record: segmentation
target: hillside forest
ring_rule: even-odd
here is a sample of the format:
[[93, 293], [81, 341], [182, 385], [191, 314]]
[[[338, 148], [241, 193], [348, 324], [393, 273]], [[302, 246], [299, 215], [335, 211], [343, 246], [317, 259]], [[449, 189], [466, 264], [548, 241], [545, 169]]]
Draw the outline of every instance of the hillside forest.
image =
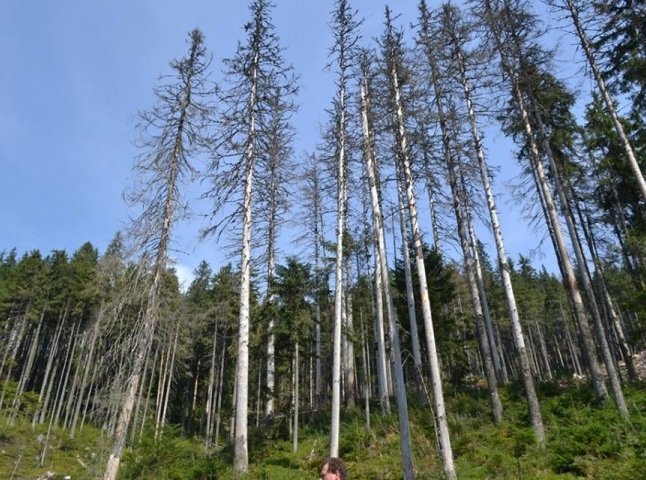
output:
[[[251, 0], [237, 49], [221, 61], [212, 55], [199, 28], [187, 33], [185, 56], [170, 61], [166, 74], [153, 88], [156, 102], [137, 116], [138, 154], [133, 163], [134, 182], [124, 193], [133, 217], [102, 252], [81, 238], [77, 250], [21, 251], [20, 245], [1, 246], [0, 263], [0, 477], [5, 478], [201, 479], [230, 478], [314, 478], [326, 456], [343, 456], [354, 478], [646, 478], [645, 306], [646, 294], [646, 1], [543, 0], [576, 42], [585, 68], [578, 73], [592, 85], [582, 115], [574, 110], [578, 97], [556, 67], [547, 27], [528, 0], [475, 0], [431, 6], [420, 0], [415, 24], [401, 26], [396, 13], [386, 6], [379, 38], [364, 38], [361, 15], [348, 0], [336, 0], [330, 8], [328, 69], [334, 74], [334, 89], [317, 149], [300, 156], [293, 151], [299, 95], [298, 73], [285, 59], [270, 0]], [[512, 195], [557, 261], [553, 271], [534, 264], [531, 251], [512, 259], [506, 252], [498, 185], [484, 132], [494, 123], [516, 146], [506, 154], [522, 171]], [[199, 264], [189, 285], [181, 286], [172, 259], [177, 224], [192, 218], [188, 191], [198, 189], [209, 206], [208, 225], [193, 234], [229, 254], [227, 265]], [[222, 80], [212, 81], [214, 70], [222, 70]]]

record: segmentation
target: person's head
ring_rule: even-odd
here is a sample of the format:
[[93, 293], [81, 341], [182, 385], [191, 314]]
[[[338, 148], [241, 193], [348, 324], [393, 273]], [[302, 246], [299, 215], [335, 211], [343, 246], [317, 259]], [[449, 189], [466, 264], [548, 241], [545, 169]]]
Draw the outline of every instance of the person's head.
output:
[[344, 463], [340, 458], [336, 457], [330, 457], [324, 461], [321, 467], [320, 480], [347, 480], [347, 474], [346, 467]]

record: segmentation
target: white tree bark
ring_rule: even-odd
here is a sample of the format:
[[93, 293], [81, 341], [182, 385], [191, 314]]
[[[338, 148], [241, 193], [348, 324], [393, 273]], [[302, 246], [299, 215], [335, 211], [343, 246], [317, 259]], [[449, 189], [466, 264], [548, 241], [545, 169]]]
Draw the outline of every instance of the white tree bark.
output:
[[400, 449], [402, 457], [404, 479], [409, 480], [414, 479], [414, 473], [406, 392], [404, 379], [398, 328], [388, 277], [388, 272], [385, 235], [379, 193], [377, 187], [377, 172], [373, 148], [369, 114], [369, 94], [367, 82], [364, 76], [361, 86], [361, 105], [364, 146], [364, 156], [366, 160], [372, 207], [378, 260], [378, 274], [381, 280], [382, 288], [377, 290], [376, 294], [378, 298], [383, 294], [385, 300], [389, 323], [391, 354], [394, 367], [394, 386], [397, 402], [400, 433]]
[[[251, 113], [250, 118], [247, 149], [245, 153], [246, 175], [244, 189], [242, 245], [241, 262], [240, 305], [238, 341], [238, 365], [236, 377], [235, 442], [234, 470], [239, 474], [246, 474], [248, 467], [248, 443], [247, 439], [248, 427], [248, 377], [249, 363], [250, 301], [251, 251], [252, 188], [253, 182], [254, 148], [252, 140], [255, 130], [255, 113]], [[254, 70], [254, 79], [250, 101], [250, 112], [254, 112], [256, 100], [256, 85], [257, 66]]]
[[416, 260], [420, 299], [424, 321], [428, 356], [435, 412], [436, 425], [441, 458], [446, 476], [452, 480], [457, 478], [455, 470], [443, 395], [442, 383], [433, 327], [430, 301], [429, 297], [421, 235], [417, 212], [417, 206], [408, 148], [403, 108], [401, 99], [399, 74], [394, 61], [388, 71], [389, 80], [391, 85], [392, 103], [395, 109], [395, 134], [397, 141], [397, 149], [404, 181], [410, 216]]
[[496, 15], [491, 4], [491, 0], [484, 0], [483, 4], [487, 15], [487, 22], [496, 43], [496, 48], [500, 56], [502, 67], [510, 79], [513, 99], [519, 112], [527, 144], [530, 150], [531, 164], [545, 207], [548, 222], [552, 230], [556, 251], [560, 259], [564, 283], [569, 295], [581, 334], [588, 367], [592, 378], [592, 382], [596, 397], [601, 402], [605, 401], [608, 394], [601, 373], [591, 331], [578, 285], [568, 254], [560, 224], [555, 203], [547, 181], [535, 136], [518, 78], [519, 74], [506, 53], [506, 46], [502, 44], [498, 27], [496, 23]]

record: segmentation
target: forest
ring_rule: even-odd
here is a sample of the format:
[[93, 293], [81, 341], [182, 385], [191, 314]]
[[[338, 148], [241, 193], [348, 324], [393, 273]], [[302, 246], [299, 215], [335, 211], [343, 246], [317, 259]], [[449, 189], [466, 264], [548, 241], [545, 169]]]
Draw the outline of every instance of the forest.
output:
[[[646, 3], [642, 0], [543, 0], [542, 7], [555, 11], [578, 46], [585, 68], [578, 73], [592, 85], [582, 116], [575, 111], [577, 96], [556, 66], [548, 28], [528, 0], [470, 0], [462, 4], [418, 2], [416, 23], [402, 26], [396, 12], [385, 6], [381, 36], [371, 40], [363, 37], [361, 13], [347, 0], [335, 0], [330, 8], [328, 69], [334, 74], [334, 89], [317, 149], [301, 157], [294, 152], [295, 116], [300, 101], [298, 72], [285, 59], [270, 0], [251, 0], [237, 49], [221, 61], [210, 52], [199, 28], [187, 33], [185, 56], [172, 60], [154, 88], [155, 104], [137, 115], [138, 152], [131, 169], [135, 180], [124, 192], [133, 217], [103, 251], [81, 238], [77, 250], [23, 251], [20, 245], [0, 245], [0, 477], [10, 479], [314, 479], [326, 457], [343, 457], [353, 479], [561, 478], [646, 479], [646, 180]], [[555, 272], [534, 264], [531, 251], [513, 258], [507, 254], [498, 198], [500, 191], [485, 132], [494, 122], [516, 146], [509, 154], [523, 173], [512, 194], [556, 258]], [[191, 217], [189, 190], [199, 189], [209, 208], [208, 225], [193, 234], [229, 254], [227, 265], [199, 264], [189, 285], [181, 286], [172, 258], [177, 225]], [[223, 71], [222, 81], [212, 81], [214, 69]], [[300, 247], [285, 246], [286, 234]]]

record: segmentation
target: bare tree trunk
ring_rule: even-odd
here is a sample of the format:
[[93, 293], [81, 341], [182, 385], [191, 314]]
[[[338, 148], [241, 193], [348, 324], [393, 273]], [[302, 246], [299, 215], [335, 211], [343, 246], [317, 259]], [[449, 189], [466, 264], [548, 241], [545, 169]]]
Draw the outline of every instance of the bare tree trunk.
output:
[[172, 346], [172, 351], [169, 366], [167, 370], [167, 376], [166, 387], [163, 401], [160, 425], [160, 434], [162, 433], [166, 422], [167, 411], [170, 395], [171, 388], [173, 379], [173, 374], [175, 367], [175, 359], [177, 348], [180, 326], [180, 322], [178, 321], [173, 339]]
[[538, 357], [536, 345], [532, 331], [531, 325], [529, 325], [527, 331], [528, 336], [529, 340], [530, 353], [532, 358], [535, 373], [539, 380], [544, 380], [543, 371], [541, 367], [541, 363]]
[[535, 136], [518, 78], [518, 73], [508, 57], [505, 48], [500, 39], [500, 33], [495, 22], [495, 17], [490, 0], [484, 0], [488, 24], [496, 42], [496, 47], [500, 55], [503, 68], [511, 80], [512, 96], [521, 119], [527, 145], [530, 151], [531, 166], [534, 173], [544, 202], [547, 215], [546, 219], [551, 229], [562, 271], [564, 284], [569, 294], [574, 312], [581, 334], [588, 367], [592, 378], [593, 388], [598, 401], [604, 402], [608, 394], [599, 366], [593, 338], [578, 285], [568, 254], [561, 228], [554, 200], [547, 181]]
[[[150, 355], [147, 355], [143, 370], [143, 379], [140, 386], [134, 411], [134, 417], [132, 423], [131, 433], [130, 438], [131, 442], [134, 442], [138, 427], [138, 420], [141, 410], [141, 404], [146, 384], [146, 374], [149, 370], [149, 365]], [[140, 433], [140, 439], [143, 435], [144, 427], [146, 419], [147, 409], [153, 382], [154, 373], [157, 361], [158, 352], [156, 349], [153, 358], [153, 364], [149, 375], [147, 393], [143, 412]]]
[[413, 357], [415, 374], [417, 379], [417, 390], [420, 397], [423, 395], [423, 369], [421, 357], [421, 352], [417, 322], [417, 316], [414, 293], [414, 289], [409, 249], [408, 234], [410, 230], [409, 219], [410, 217], [405, 207], [401, 182], [396, 182], [397, 186], [397, 195], [399, 207], [400, 229], [402, 240], [402, 255], [404, 267], [408, 315], [411, 332], [411, 340], [413, 351]]
[[535, 318], [535, 326], [538, 337], [539, 344], [542, 361], [546, 374], [548, 380], [552, 380], [553, 376], [546, 343], [545, 338], [543, 331], [539, 322]]
[[599, 288], [601, 290], [602, 300], [605, 304], [606, 314], [611, 324], [614, 328], [619, 348], [624, 359], [629, 379], [633, 382], [638, 382], [638, 377], [632, 357], [632, 353], [613, 300], [607, 287], [605, 273], [597, 251], [595, 239], [592, 230], [592, 222], [587, 216], [585, 219], [579, 208], [578, 211], [579, 215], [589, 250], [597, 272]]
[[300, 387], [299, 382], [300, 371], [299, 366], [300, 359], [299, 358], [299, 344], [297, 340], [294, 346], [293, 373], [293, 427], [292, 450], [293, 452], [297, 452], [298, 448], [299, 415], [299, 406], [300, 400], [299, 391]]
[[380, 194], [377, 187], [378, 181], [370, 123], [370, 99], [367, 81], [365, 75], [361, 85], [361, 103], [364, 144], [364, 156], [366, 160], [373, 214], [373, 219], [378, 260], [377, 273], [381, 280], [382, 288], [377, 290], [376, 294], [379, 298], [383, 294], [385, 299], [389, 323], [391, 354], [394, 367], [394, 385], [397, 401], [399, 425], [400, 429], [400, 449], [402, 457], [404, 479], [409, 480], [414, 479], [414, 471], [411, 446], [408, 410], [397, 321], [391, 293], [388, 272], [385, 235], [380, 200]]
[[209, 373], [209, 378], [207, 390], [207, 397], [205, 410], [206, 416], [205, 441], [205, 446], [207, 449], [211, 446], [212, 432], [212, 418], [214, 410], [216, 366], [216, 360], [218, 329], [218, 320], [216, 322], [213, 334], [210, 366]]
[[167, 381], [169, 377], [168, 372], [172, 354], [172, 347], [173, 345], [171, 340], [167, 338], [162, 357], [158, 378], [157, 385], [155, 407], [155, 429], [154, 436], [155, 440], [158, 440], [162, 424], [163, 401], [165, 392], [168, 388]]
[[499, 353], [497, 341], [494, 332], [494, 327], [489, 308], [488, 301], [488, 297], [486, 291], [478, 247], [477, 239], [475, 233], [471, 216], [467, 214], [469, 235], [469, 241], [471, 245], [471, 250], [473, 254], [475, 279], [477, 284], [483, 311], [483, 315], [494, 367], [498, 381], [506, 385], [509, 381], [503, 373], [503, 368]]
[[362, 387], [364, 399], [364, 408], [366, 419], [366, 428], [370, 429], [370, 410], [371, 388], [369, 361], [368, 351], [369, 347], [366, 335], [364, 314], [362, 309], [360, 313], [361, 350], [362, 357], [363, 377], [364, 381]]
[[77, 358], [76, 365], [74, 365], [74, 374], [72, 382], [65, 407], [65, 413], [62, 424], [64, 428], [68, 428], [72, 406], [74, 402], [80, 395], [76, 395], [77, 388], [81, 371], [80, 365], [88, 336], [88, 331], [81, 333], [81, 342]]
[[561, 313], [561, 320], [562, 320], [566, 335], [566, 337], [572, 360], [573, 370], [579, 375], [583, 375], [583, 370], [580, 364], [578, 356], [578, 352], [576, 347], [573, 342], [569, 326], [562, 305], [559, 301], [559, 306]]
[[[49, 397], [54, 379], [52, 374], [50, 377], [54, 363], [54, 361], [57, 357], [57, 353], [59, 348], [59, 342], [69, 307], [70, 303], [69, 300], [64, 311], [59, 320], [57, 327], [50, 345], [49, 353], [39, 395], [38, 406], [34, 414], [32, 422], [32, 428], [35, 428], [36, 423], [44, 423], [45, 414], [44, 411], [46, 410]], [[43, 404], [43, 397], [45, 402]]]
[[[272, 421], [274, 414], [274, 399], [275, 377], [275, 339], [274, 326], [275, 322], [273, 310], [270, 308], [269, 320], [267, 328], [268, 332], [266, 350], [267, 354], [266, 367], [266, 383], [267, 395], [265, 407], [265, 420]], [[267, 270], [267, 301], [270, 305], [274, 303], [273, 292], [273, 281], [275, 266], [275, 207], [272, 196], [272, 205], [270, 206], [269, 233], [268, 257]]]
[[95, 370], [94, 357], [94, 352], [96, 344], [98, 340], [99, 333], [104, 313], [104, 305], [101, 305], [97, 318], [95, 321], [89, 348], [83, 367], [83, 375], [80, 386], [78, 398], [71, 424], [70, 437], [74, 438], [81, 408], [84, 398], [89, 398], [89, 391], [86, 391], [87, 382], [90, 370]]
[[21, 402], [21, 397], [25, 390], [30, 378], [36, 353], [39, 347], [40, 333], [42, 326], [46, 308], [44, 305], [37, 326], [28, 352], [27, 359], [20, 377], [12, 403], [11, 412], [8, 422], [11, 426], [14, 424]]
[[[9, 338], [5, 345], [2, 360], [0, 363], [0, 378], [4, 370], [5, 365], [9, 363], [8, 371], [5, 378], [5, 383], [3, 387], [2, 397], [0, 399], [0, 408], [2, 408], [6, 386], [6, 382], [9, 380], [13, 364], [15, 363], [15, 359], [23, 337], [27, 322], [25, 315], [19, 315], [15, 319], [9, 335]], [[7, 359], [11, 356], [11, 361], [7, 363]], [[11, 320], [11, 316], [9, 316], [9, 321]]]
[[79, 428], [79, 432], [81, 431], [85, 423], [86, 416], [89, 409], [90, 403], [91, 405], [90, 399], [93, 392], [94, 391], [96, 375], [98, 369], [94, 368], [88, 389], [87, 400], [84, 407], [83, 412], [81, 419]]
[[[344, 295], [343, 336], [344, 349], [343, 347], [343, 369], [345, 381], [344, 383], [345, 403], [348, 408], [354, 408], [356, 404], [356, 393], [354, 347], [353, 308], [352, 295], [347, 287]], [[346, 267], [346, 286], [351, 285], [351, 271], [349, 259], [346, 257], [345, 261]]]
[[[400, 168], [405, 186], [412, 231], [416, 260], [420, 299], [424, 322], [435, 411], [436, 426], [439, 442], [439, 447], [445, 474], [451, 480], [456, 479], [456, 475], [445, 409], [439, 362], [434, 335], [430, 301], [429, 297], [424, 260], [424, 254], [422, 246], [421, 232], [418, 221], [417, 206], [408, 148], [408, 143], [400, 90], [400, 81], [397, 63], [399, 59], [394, 59], [394, 44], [384, 46], [388, 49], [385, 57], [389, 63], [388, 72], [391, 94], [391, 101], [395, 111], [395, 135]], [[394, 43], [388, 9], [387, 11], [388, 33], [390, 42]]]
[[[81, 325], [77, 322], [73, 326], [71, 334], [71, 345], [65, 358], [65, 362], [61, 373], [63, 374], [59, 384], [56, 400], [54, 403], [54, 410], [52, 414], [56, 422], [59, 422], [67, 388], [70, 373], [76, 348], [78, 337], [78, 331]], [[68, 392], [69, 396], [73, 392]]]
[[466, 67], [462, 50], [456, 39], [454, 39], [454, 50], [468, 115], [472, 141], [479, 167], [495, 242], [501, 278], [505, 292], [512, 328], [513, 336], [516, 345], [531, 423], [538, 441], [542, 443], [545, 439], [544, 428], [538, 400], [526, 350], [522, 326], [519, 316], [511, 279], [510, 270], [494, 195], [492, 191], [488, 167], [485, 157], [473, 102], [471, 89], [466, 72]]
[[[469, 246], [468, 217], [465, 193], [458, 185], [458, 170], [452, 149], [448, 115], [455, 112], [446, 113], [443, 103], [445, 99], [445, 95], [440, 85], [439, 67], [430, 44], [425, 41], [425, 51], [427, 62], [431, 69], [431, 80], [433, 85], [436, 109], [441, 132], [444, 159], [448, 170], [448, 178], [452, 194], [454, 211], [456, 218], [459, 237], [464, 257], [465, 267], [475, 314], [476, 333], [491, 402], [493, 419], [496, 424], [501, 423], [503, 409], [499, 394], [495, 370], [492, 363], [493, 354], [482, 311], [482, 303], [477, 284], [475, 270], [475, 263]], [[425, 37], [430, 39], [430, 34], [426, 32]], [[428, 18], [425, 25], [428, 30]]]
[[339, 451], [341, 384], [342, 313], [343, 307], [344, 283], [343, 279], [344, 239], [346, 231], [347, 207], [347, 169], [348, 87], [348, 81], [352, 64], [352, 57], [358, 37], [356, 31], [358, 24], [354, 21], [352, 12], [346, 0], [337, 0], [332, 16], [332, 28], [335, 41], [331, 51], [336, 65], [336, 91], [334, 118], [334, 132], [336, 171], [336, 229], [335, 233], [336, 253], [334, 272], [335, 283], [334, 298], [334, 312], [332, 346], [332, 393], [330, 443], [330, 456], [337, 458]]
[[388, 366], [385, 343], [384, 324], [383, 287], [383, 280], [381, 270], [377, 263], [378, 259], [375, 255], [375, 286], [374, 290], [375, 308], [376, 311], [374, 320], [375, 326], [375, 335], [377, 342], [377, 368], [378, 392], [382, 414], [389, 415], [391, 411], [390, 401], [388, 391], [388, 377], [387, 372]]
[[608, 341], [589, 276], [586, 260], [583, 253], [571, 211], [570, 204], [561, 181], [561, 176], [551, 150], [546, 132], [540, 115], [536, 113], [540, 134], [543, 140], [543, 146], [550, 163], [553, 181], [561, 204], [562, 214], [565, 218], [579, 270], [581, 282], [588, 297], [590, 307], [600, 349], [606, 368], [616, 406], [622, 418], [628, 419], [629, 415], [621, 387], [619, 376], [609, 348]]
[[214, 446], [217, 447], [219, 446], [219, 436], [221, 420], [222, 399], [222, 395], [224, 386], [224, 370], [226, 355], [226, 336], [224, 336], [223, 343], [221, 350], [221, 354], [220, 369], [218, 379], [218, 388], [216, 400], [216, 414], [215, 423]]
[[[167, 168], [161, 181], [163, 186], [159, 192], [163, 205], [155, 205], [152, 211], [146, 210], [147, 215], [152, 215], [153, 226], [159, 230], [147, 234], [159, 234], [154, 245], [154, 260], [151, 278], [147, 293], [141, 326], [136, 337], [133, 352], [133, 359], [116, 425], [113, 447], [104, 474], [103, 480], [115, 480], [117, 475], [139, 386], [144, 364], [152, 342], [156, 326], [158, 313], [158, 298], [162, 277], [166, 267], [167, 254], [171, 238], [171, 229], [175, 215], [176, 204], [178, 199], [178, 186], [180, 179], [186, 168], [184, 129], [190, 126], [191, 120], [188, 116], [188, 108], [192, 105], [193, 83], [195, 74], [199, 76], [205, 67], [202, 62], [205, 52], [202, 46], [203, 37], [197, 29], [190, 33], [191, 43], [189, 57], [183, 61], [173, 64], [181, 77], [181, 95], [177, 95], [178, 105], [173, 105], [170, 111], [179, 112], [177, 118], [166, 118], [173, 126], [171, 131], [172, 145], [168, 151], [168, 146], [157, 146], [154, 155], [157, 164], [163, 163]], [[191, 138], [195, 139], [197, 132], [191, 131]], [[200, 111], [200, 115], [206, 114], [206, 108]]]

